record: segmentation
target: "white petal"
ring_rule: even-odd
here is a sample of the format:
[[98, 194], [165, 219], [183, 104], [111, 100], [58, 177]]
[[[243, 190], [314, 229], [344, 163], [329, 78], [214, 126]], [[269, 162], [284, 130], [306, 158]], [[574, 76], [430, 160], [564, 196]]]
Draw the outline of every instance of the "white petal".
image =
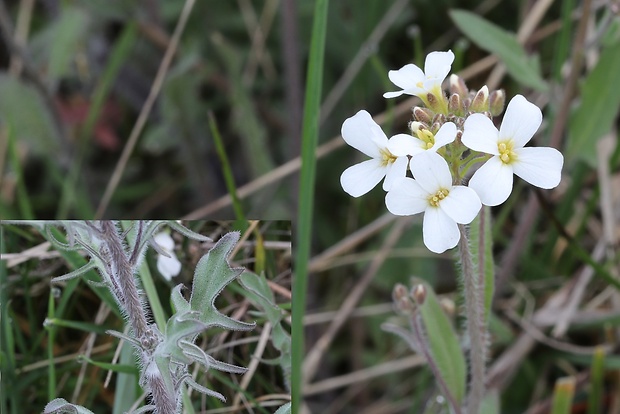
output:
[[180, 273], [181, 267], [181, 263], [173, 253], [168, 252], [172, 257], [166, 257], [158, 254], [157, 264], [157, 268], [159, 272], [162, 276], [168, 280], [171, 280], [172, 277], [176, 276]]
[[487, 153], [495, 155], [499, 154], [497, 145], [499, 133], [490, 119], [482, 114], [471, 114], [466, 120], [464, 124], [461, 140], [464, 145], [473, 150]]
[[416, 181], [407, 177], [396, 180], [387, 194], [385, 200], [387, 208], [392, 214], [400, 216], [417, 214], [423, 212], [428, 205], [428, 195], [419, 185]]
[[462, 224], [469, 224], [477, 215], [481, 207], [481, 202], [476, 192], [471, 188], [463, 186], [455, 186], [450, 191], [448, 196], [440, 202], [439, 207], [452, 219], [456, 222]]
[[563, 164], [563, 156], [559, 151], [553, 148], [543, 147], [544, 148], [527, 147], [514, 150], [517, 154], [517, 161], [513, 163], [514, 173], [521, 178], [533, 185], [541, 188], [548, 189], [554, 188], [560, 183], [561, 177], [561, 171]]
[[344, 140], [351, 146], [365, 154], [373, 158], [381, 158], [380, 149], [387, 145], [387, 137], [378, 125], [374, 121], [367, 111], [361, 110], [351, 117], [345, 120], [342, 126], [341, 133]]
[[499, 140], [512, 139], [515, 144], [515, 148], [523, 147], [533, 136], [540, 126], [542, 122], [542, 113], [540, 109], [521, 95], [516, 95], [508, 104], [499, 132]]
[[439, 208], [428, 208], [425, 212], [423, 222], [423, 236], [424, 242], [428, 249], [435, 253], [442, 253], [448, 249], [455, 247], [459, 243], [460, 235], [457, 224], [443, 211]]
[[402, 95], [404, 91], [402, 89], [401, 91], [397, 91], [389, 92], [384, 93], [383, 96], [385, 98], [392, 98], [397, 97]]
[[410, 159], [410, 169], [414, 177], [422, 188], [424, 188], [428, 193], [433, 194], [442, 189], [450, 189], [452, 186], [452, 177], [447, 162], [437, 153], [430, 151], [426, 151]]
[[423, 142], [417, 138], [407, 134], [397, 134], [389, 139], [387, 146], [387, 148], [393, 155], [397, 156], [414, 155], [419, 153], [424, 150], [422, 147]]
[[427, 78], [437, 78], [439, 83], [443, 82], [450, 70], [455, 57], [452, 51], [450, 50], [446, 52], [433, 52], [428, 54], [425, 60], [425, 66], [424, 73]]
[[342, 174], [340, 179], [342, 188], [350, 195], [354, 197], [358, 197], [367, 193], [377, 185], [386, 174], [386, 168], [381, 164], [381, 160], [377, 159], [371, 159], [352, 166], [346, 169]]
[[383, 184], [383, 191], [389, 191], [394, 182], [398, 179], [406, 177], [407, 168], [409, 163], [408, 157], [404, 156], [398, 158], [391, 165], [386, 168], [386, 177]]
[[482, 203], [489, 206], [495, 206], [504, 202], [509, 196], [512, 190], [513, 180], [513, 168], [503, 163], [497, 155], [490, 159], [475, 172], [469, 182], [469, 187], [476, 191]]
[[452, 122], [444, 123], [435, 136], [435, 143], [431, 149], [435, 151], [445, 145], [454, 141], [456, 137], [457, 131], [456, 125]]
[[171, 234], [169, 234], [165, 232], [160, 232], [154, 236], [154, 241], [165, 250], [168, 251], [172, 251], [174, 248], [174, 241], [170, 235]]
[[397, 86], [405, 90], [408, 89], [417, 88], [418, 82], [423, 82], [425, 77], [424, 74], [420, 68], [413, 64], [408, 64], [397, 70], [389, 70], [388, 75], [389, 79]]

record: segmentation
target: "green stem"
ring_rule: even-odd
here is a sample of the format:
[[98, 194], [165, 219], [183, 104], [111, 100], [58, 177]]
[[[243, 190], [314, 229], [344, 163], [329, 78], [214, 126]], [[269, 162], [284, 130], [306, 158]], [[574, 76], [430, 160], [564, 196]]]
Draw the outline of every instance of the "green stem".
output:
[[471, 386], [468, 398], [468, 414], [478, 414], [485, 391], [485, 364], [487, 351], [485, 338], [486, 334], [484, 319], [484, 278], [478, 278], [474, 265], [466, 229], [464, 225], [459, 225], [461, 236], [459, 243], [459, 250], [463, 281], [467, 330], [470, 341], [470, 352], [469, 356], [471, 379]]

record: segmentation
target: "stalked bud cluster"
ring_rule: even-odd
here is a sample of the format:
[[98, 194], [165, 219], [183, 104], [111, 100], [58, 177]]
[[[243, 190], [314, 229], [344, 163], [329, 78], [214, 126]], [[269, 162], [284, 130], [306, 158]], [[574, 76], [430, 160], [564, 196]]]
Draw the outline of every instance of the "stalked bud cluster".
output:
[[396, 307], [400, 312], [406, 314], [410, 314], [414, 311], [415, 307], [409, 296], [408, 288], [402, 284], [395, 284], [392, 294], [393, 300]]
[[449, 85], [450, 97], [448, 103], [449, 113], [457, 117], [464, 117], [469, 113], [489, 113], [493, 116], [498, 116], [503, 112], [505, 101], [505, 93], [502, 89], [490, 91], [486, 85], [477, 91], [470, 91], [461, 77], [454, 74], [450, 76], [450, 87]]

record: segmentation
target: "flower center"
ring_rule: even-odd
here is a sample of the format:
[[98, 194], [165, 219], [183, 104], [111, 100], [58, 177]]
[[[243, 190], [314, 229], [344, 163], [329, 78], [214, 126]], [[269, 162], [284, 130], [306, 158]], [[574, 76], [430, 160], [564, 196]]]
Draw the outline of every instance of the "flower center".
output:
[[498, 145], [499, 156], [502, 162], [509, 164], [515, 161], [518, 155], [513, 151], [513, 141], [505, 141], [503, 142], [499, 142]]
[[425, 149], [429, 149], [433, 147], [435, 143], [435, 139], [434, 136], [431, 131], [427, 130], [428, 129], [419, 128], [417, 132], [418, 138], [425, 143]]
[[381, 155], [381, 164], [382, 166], [386, 166], [395, 162], [397, 158], [396, 156], [392, 154], [389, 150], [385, 149], [380, 149]]
[[435, 194], [430, 196], [428, 200], [430, 205], [434, 207], [439, 207], [440, 202], [448, 196], [449, 192], [447, 189], [439, 189]]

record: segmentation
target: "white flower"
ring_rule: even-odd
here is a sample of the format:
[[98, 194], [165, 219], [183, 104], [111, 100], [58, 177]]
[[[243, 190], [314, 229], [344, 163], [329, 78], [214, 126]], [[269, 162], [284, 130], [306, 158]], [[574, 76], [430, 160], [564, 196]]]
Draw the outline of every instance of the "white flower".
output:
[[423, 227], [423, 236], [424, 242], [428, 249], [436, 253], [441, 253], [456, 246], [460, 238], [460, 234], [457, 223], [468, 224], [475, 218], [481, 207], [481, 203], [475, 191], [465, 186], [452, 186], [452, 177], [447, 162], [437, 153], [426, 151], [413, 158], [410, 167], [415, 180], [410, 178], [402, 178], [396, 181], [386, 196], [386, 206], [391, 213], [397, 215], [411, 215], [424, 212]]
[[[402, 144], [402, 139], [394, 140], [401, 135], [408, 137], [410, 135], [400, 134], [389, 140], [367, 111], [361, 110], [352, 117], [348, 118], [343, 124], [341, 133], [344, 140], [351, 146], [372, 158], [350, 167], [342, 173], [340, 181], [344, 191], [354, 197], [358, 197], [368, 192], [373, 188], [385, 177], [383, 188], [387, 192], [395, 179], [406, 175], [408, 160], [404, 150], [398, 146]], [[395, 152], [402, 153], [401, 156], [394, 155]]]
[[563, 155], [555, 149], [546, 147], [540, 148], [524, 147], [538, 129], [542, 122], [542, 112], [537, 106], [529, 102], [522, 95], [517, 95], [509, 102], [499, 132], [490, 119], [481, 114], [471, 114], [465, 122], [461, 142], [471, 149], [494, 155], [476, 171], [470, 180], [469, 186], [477, 192], [483, 204], [493, 206], [503, 203], [511, 194], [513, 183], [513, 173], [535, 186], [546, 189], [555, 188], [561, 180], [561, 171], [563, 164]]
[[168, 233], [162, 232], [154, 235], [154, 241], [171, 257], [167, 257], [159, 254], [157, 260], [157, 268], [160, 273], [166, 280], [170, 281], [172, 277], [177, 276], [180, 272], [181, 268], [181, 264], [174, 253], [174, 242], [171, 236]]
[[388, 72], [388, 77], [394, 84], [403, 89], [400, 91], [388, 92], [383, 95], [386, 98], [391, 98], [406, 94], [418, 96], [426, 100], [426, 93], [433, 93], [439, 95], [441, 92], [441, 85], [450, 70], [455, 55], [450, 50], [446, 52], [433, 52], [427, 55], [425, 61], [424, 72], [414, 64], [408, 64], [396, 71], [392, 70]]
[[455, 140], [457, 133], [457, 128], [455, 124], [451, 122], [445, 122], [434, 136], [430, 130], [420, 128], [416, 125], [412, 130], [418, 137], [404, 134], [400, 134], [393, 137], [390, 141], [394, 148], [393, 153], [397, 156], [407, 155], [414, 156], [426, 151], [436, 152], [440, 148]]

